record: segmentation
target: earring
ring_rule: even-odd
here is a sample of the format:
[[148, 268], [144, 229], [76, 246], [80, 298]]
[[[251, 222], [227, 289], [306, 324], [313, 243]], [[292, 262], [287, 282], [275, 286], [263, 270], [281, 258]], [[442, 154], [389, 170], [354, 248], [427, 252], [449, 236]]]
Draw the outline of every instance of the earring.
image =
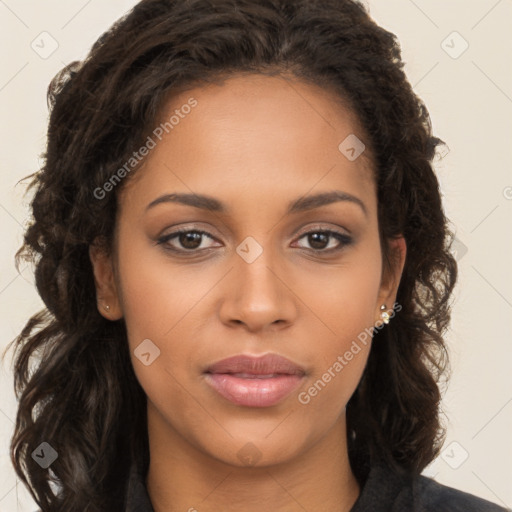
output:
[[108, 305], [104, 305], [104, 308], [108, 313], [110, 309], [110, 306]]
[[389, 312], [385, 311], [387, 308], [388, 307], [384, 304], [382, 304], [380, 308], [381, 310], [381, 317], [384, 323], [385, 324], [389, 324], [390, 318]]

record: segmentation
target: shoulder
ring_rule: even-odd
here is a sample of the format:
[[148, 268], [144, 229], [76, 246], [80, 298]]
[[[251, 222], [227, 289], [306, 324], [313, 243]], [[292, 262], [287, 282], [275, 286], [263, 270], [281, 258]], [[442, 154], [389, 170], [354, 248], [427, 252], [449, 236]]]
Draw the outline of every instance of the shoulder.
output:
[[469, 493], [444, 485], [428, 477], [404, 472], [397, 472], [391, 468], [375, 464], [371, 469], [362, 486], [360, 495], [350, 512], [503, 512], [507, 512], [507, 509]]
[[411, 499], [420, 506], [418, 510], [442, 512], [505, 512], [507, 509], [469, 493], [444, 485], [430, 478], [423, 476], [419, 476], [411, 481]]

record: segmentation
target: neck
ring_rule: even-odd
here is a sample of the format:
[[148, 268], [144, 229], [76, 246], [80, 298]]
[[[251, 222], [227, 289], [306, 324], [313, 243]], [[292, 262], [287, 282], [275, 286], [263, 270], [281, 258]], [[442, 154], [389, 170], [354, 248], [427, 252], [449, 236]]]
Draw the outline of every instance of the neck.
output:
[[340, 417], [331, 430], [311, 447], [292, 460], [283, 463], [261, 467], [240, 467], [227, 464], [196, 448], [169, 426], [148, 401], [148, 422], [150, 461], [147, 479], [147, 489], [155, 512], [215, 512], [222, 510], [227, 512], [243, 510], [247, 512], [261, 511], [262, 505], [276, 512], [303, 512], [307, 510], [332, 510], [338, 512], [349, 512], [359, 494], [359, 486], [353, 474], [348, 460], [345, 416]]

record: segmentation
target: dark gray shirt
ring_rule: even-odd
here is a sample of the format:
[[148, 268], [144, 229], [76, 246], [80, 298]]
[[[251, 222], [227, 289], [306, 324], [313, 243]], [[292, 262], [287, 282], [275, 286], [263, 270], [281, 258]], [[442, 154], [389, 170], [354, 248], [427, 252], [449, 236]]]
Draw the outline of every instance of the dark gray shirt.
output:
[[[441, 484], [425, 476], [403, 477], [379, 466], [375, 466], [371, 470], [367, 479], [363, 486], [359, 497], [350, 512], [506, 512], [507, 509], [472, 495]], [[132, 468], [128, 485], [127, 500], [125, 512], [154, 512], [144, 483], [145, 479], [139, 472]]]

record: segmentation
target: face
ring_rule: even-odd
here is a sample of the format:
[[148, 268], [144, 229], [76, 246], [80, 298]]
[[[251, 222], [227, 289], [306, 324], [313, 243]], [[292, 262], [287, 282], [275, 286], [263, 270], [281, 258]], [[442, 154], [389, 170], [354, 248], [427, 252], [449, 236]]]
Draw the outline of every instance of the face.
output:
[[[376, 189], [367, 150], [355, 159], [365, 137], [352, 114], [323, 89], [297, 81], [254, 75], [238, 75], [221, 84], [192, 89], [175, 96], [162, 116], [163, 123], [173, 118], [165, 129], [155, 127], [145, 163], [125, 185], [120, 195], [114, 256], [110, 259], [91, 249], [99, 298], [110, 305], [110, 311], [100, 310], [109, 320], [125, 317], [134, 371], [148, 398], [148, 430], [162, 440], [233, 465], [245, 465], [249, 460], [260, 465], [289, 461], [303, 453], [345, 421], [345, 406], [358, 384], [369, 353], [370, 337], [362, 335], [379, 320], [381, 303], [392, 309], [405, 256], [403, 239], [396, 242], [402, 257], [393, 275], [383, 276], [378, 229]], [[283, 356], [299, 369], [295, 375], [265, 376], [206, 373], [213, 363], [238, 355], [258, 357], [269, 354]]]

